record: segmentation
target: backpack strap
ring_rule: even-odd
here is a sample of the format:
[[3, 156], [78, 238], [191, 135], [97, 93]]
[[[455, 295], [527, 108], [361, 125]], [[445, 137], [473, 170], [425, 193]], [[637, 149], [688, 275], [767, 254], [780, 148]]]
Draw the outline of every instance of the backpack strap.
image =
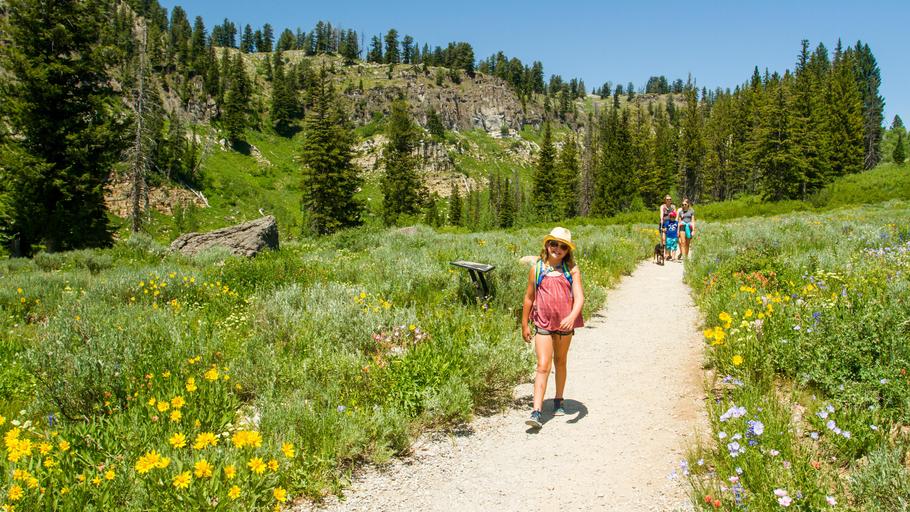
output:
[[543, 270], [543, 263], [542, 259], [538, 259], [535, 269], [535, 290], [539, 287], [545, 274]]
[[562, 269], [563, 273], [570, 285], [570, 288], [573, 283], [573, 279], [571, 275], [571, 273], [566, 262], [564, 260], [562, 263]]
[[[535, 270], [535, 290], [538, 289], [542, 281], [545, 276], [543, 260], [539, 259], [536, 265]], [[573, 279], [569, 268], [566, 262], [563, 260], [561, 270], [563, 274], [569, 283], [570, 285], [570, 289], [573, 283]]]

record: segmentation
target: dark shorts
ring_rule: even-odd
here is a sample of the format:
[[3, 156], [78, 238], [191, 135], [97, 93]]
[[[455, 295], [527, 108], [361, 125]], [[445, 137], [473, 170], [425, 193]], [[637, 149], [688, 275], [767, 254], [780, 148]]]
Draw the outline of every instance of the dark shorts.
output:
[[551, 331], [544, 329], [540, 328], [535, 325], [536, 334], [545, 335], [553, 335], [568, 336], [576, 334], [574, 330], [570, 331]]

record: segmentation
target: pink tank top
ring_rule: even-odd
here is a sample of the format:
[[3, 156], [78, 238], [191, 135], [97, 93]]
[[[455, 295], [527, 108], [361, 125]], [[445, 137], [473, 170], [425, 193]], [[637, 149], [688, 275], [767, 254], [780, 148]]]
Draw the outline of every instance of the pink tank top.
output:
[[[570, 284], [563, 273], [545, 275], [536, 291], [532, 312], [532, 322], [539, 328], [551, 331], [560, 330], [560, 321], [571, 313], [574, 302]], [[585, 326], [580, 313], [575, 321], [573, 329]]]

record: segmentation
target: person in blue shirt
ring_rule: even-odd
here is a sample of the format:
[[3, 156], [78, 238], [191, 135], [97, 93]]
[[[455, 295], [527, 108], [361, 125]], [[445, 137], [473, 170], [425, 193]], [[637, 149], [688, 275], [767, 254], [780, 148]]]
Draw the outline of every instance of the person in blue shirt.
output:
[[665, 247], [665, 259], [672, 260], [678, 257], [678, 253], [679, 223], [677, 219], [677, 214], [675, 211], [671, 211], [668, 216], [663, 225], [663, 231], [666, 240]]

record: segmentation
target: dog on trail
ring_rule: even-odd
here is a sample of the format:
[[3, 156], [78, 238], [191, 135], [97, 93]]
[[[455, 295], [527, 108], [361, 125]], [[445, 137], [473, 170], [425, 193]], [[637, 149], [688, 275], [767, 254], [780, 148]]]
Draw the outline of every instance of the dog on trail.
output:
[[654, 262], [659, 265], [664, 265], [664, 249], [663, 244], [659, 243], [654, 246]]

